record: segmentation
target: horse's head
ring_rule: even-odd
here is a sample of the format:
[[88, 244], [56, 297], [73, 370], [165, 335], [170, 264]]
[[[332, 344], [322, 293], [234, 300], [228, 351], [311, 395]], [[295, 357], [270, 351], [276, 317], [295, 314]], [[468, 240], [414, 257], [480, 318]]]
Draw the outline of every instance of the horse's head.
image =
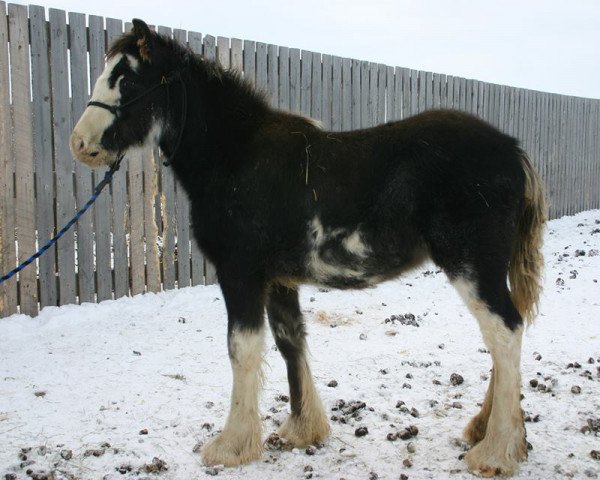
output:
[[165, 86], [176, 67], [176, 60], [173, 55], [172, 44], [166, 39], [151, 31], [143, 21], [134, 19], [132, 32], [127, 33], [117, 40], [107, 54], [107, 63], [103, 72], [96, 82], [92, 95], [92, 99], [75, 127], [70, 140], [71, 151], [77, 159], [91, 166], [111, 165], [115, 162], [120, 153], [125, 153], [128, 149], [148, 145], [156, 145], [163, 133], [165, 112], [168, 102], [168, 93]]

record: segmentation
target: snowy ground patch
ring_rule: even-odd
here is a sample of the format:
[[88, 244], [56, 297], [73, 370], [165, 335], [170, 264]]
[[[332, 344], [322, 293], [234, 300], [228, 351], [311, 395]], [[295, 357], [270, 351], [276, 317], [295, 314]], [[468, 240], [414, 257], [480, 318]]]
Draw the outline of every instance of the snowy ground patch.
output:
[[[412, 479], [471, 478], [461, 458], [465, 448], [460, 433], [483, 399], [491, 364], [475, 322], [443, 275], [434, 265], [427, 265], [397, 280], [364, 291], [340, 292], [308, 287], [302, 290], [301, 300], [308, 327], [313, 373], [328, 414], [332, 417], [332, 434], [325, 444], [300, 451], [266, 450], [261, 461], [233, 469], [208, 469], [201, 464], [198, 448], [224, 424], [228, 410], [231, 379], [226, 343], [226, 313], [218, 287], [197, 287], [94, 304], [44, 309], [37, 318], [16, 315], [0, 321], [0, 474], [2, 479], [195, 479], [208, 478], [239, 479], [397, 479], [402, 475]], [[531, 451], [517, 478], [599, 478], [600, 470], [600, 211], [596, 210], [550, 222], [545, 242], [546, 276], [540, 316], [525, 335], [523, 353], [523, 402]], [[265, 367], [266, 381], [261, 403], [265, 439], [284, 420], [289, 409], [284, 363], [269, 336]]]

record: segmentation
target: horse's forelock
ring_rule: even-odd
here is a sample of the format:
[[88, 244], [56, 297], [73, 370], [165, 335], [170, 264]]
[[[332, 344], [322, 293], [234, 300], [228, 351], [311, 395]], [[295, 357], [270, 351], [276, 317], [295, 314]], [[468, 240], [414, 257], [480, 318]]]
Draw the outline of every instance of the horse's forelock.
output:
[[118, 54], [131, 54], [135, 51], [137, 57], [137, 52], [136, 39], [132, 32], [128, 32], [116, 40], [109, 49], [106, 55], [107, 60], [111, 60], [113, 58]]

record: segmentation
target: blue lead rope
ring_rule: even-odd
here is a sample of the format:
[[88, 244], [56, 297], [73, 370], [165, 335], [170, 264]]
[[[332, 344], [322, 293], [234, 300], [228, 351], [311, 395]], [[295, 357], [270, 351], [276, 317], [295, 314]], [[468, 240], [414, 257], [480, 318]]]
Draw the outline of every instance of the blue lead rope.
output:
[[14, 269], [1, 277], [0, 278], [0, 285], [15, 275], [37, 259], [56, 243], [78, 220], [89, 208], [95, 201], [105, 186], [111, 182], [114, 173], [119, 167], [120, 157], [105, 174], [105, 175], [101, 182], [96, 186], [92, 195], [88, 201], [64, 227], [50, 240], [33, 255]]

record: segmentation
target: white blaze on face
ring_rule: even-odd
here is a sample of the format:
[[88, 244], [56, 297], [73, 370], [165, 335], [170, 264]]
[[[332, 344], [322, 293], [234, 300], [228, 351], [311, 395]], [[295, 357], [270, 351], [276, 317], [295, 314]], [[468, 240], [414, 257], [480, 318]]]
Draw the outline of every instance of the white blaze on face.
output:
[[[95, 106], [88, 106], [74, 129], [74, 133], [82, 139], [89, 150], [96, 150], [100, 149], [100, 141], [105, 130], [111, 125], [114, 120], [114, 115], [109, 111], [103, 108]], [[116, 54], [107, 64], [103, 72], [97, 80], [94, 87], [91, 100], [104, 103], [108, 105], [118, 105], [120, 101], [119, 79], [111, 89], [109, 83], [109, 79], [114, 68], [119, 62], [123, 58], [123, 54]]]

